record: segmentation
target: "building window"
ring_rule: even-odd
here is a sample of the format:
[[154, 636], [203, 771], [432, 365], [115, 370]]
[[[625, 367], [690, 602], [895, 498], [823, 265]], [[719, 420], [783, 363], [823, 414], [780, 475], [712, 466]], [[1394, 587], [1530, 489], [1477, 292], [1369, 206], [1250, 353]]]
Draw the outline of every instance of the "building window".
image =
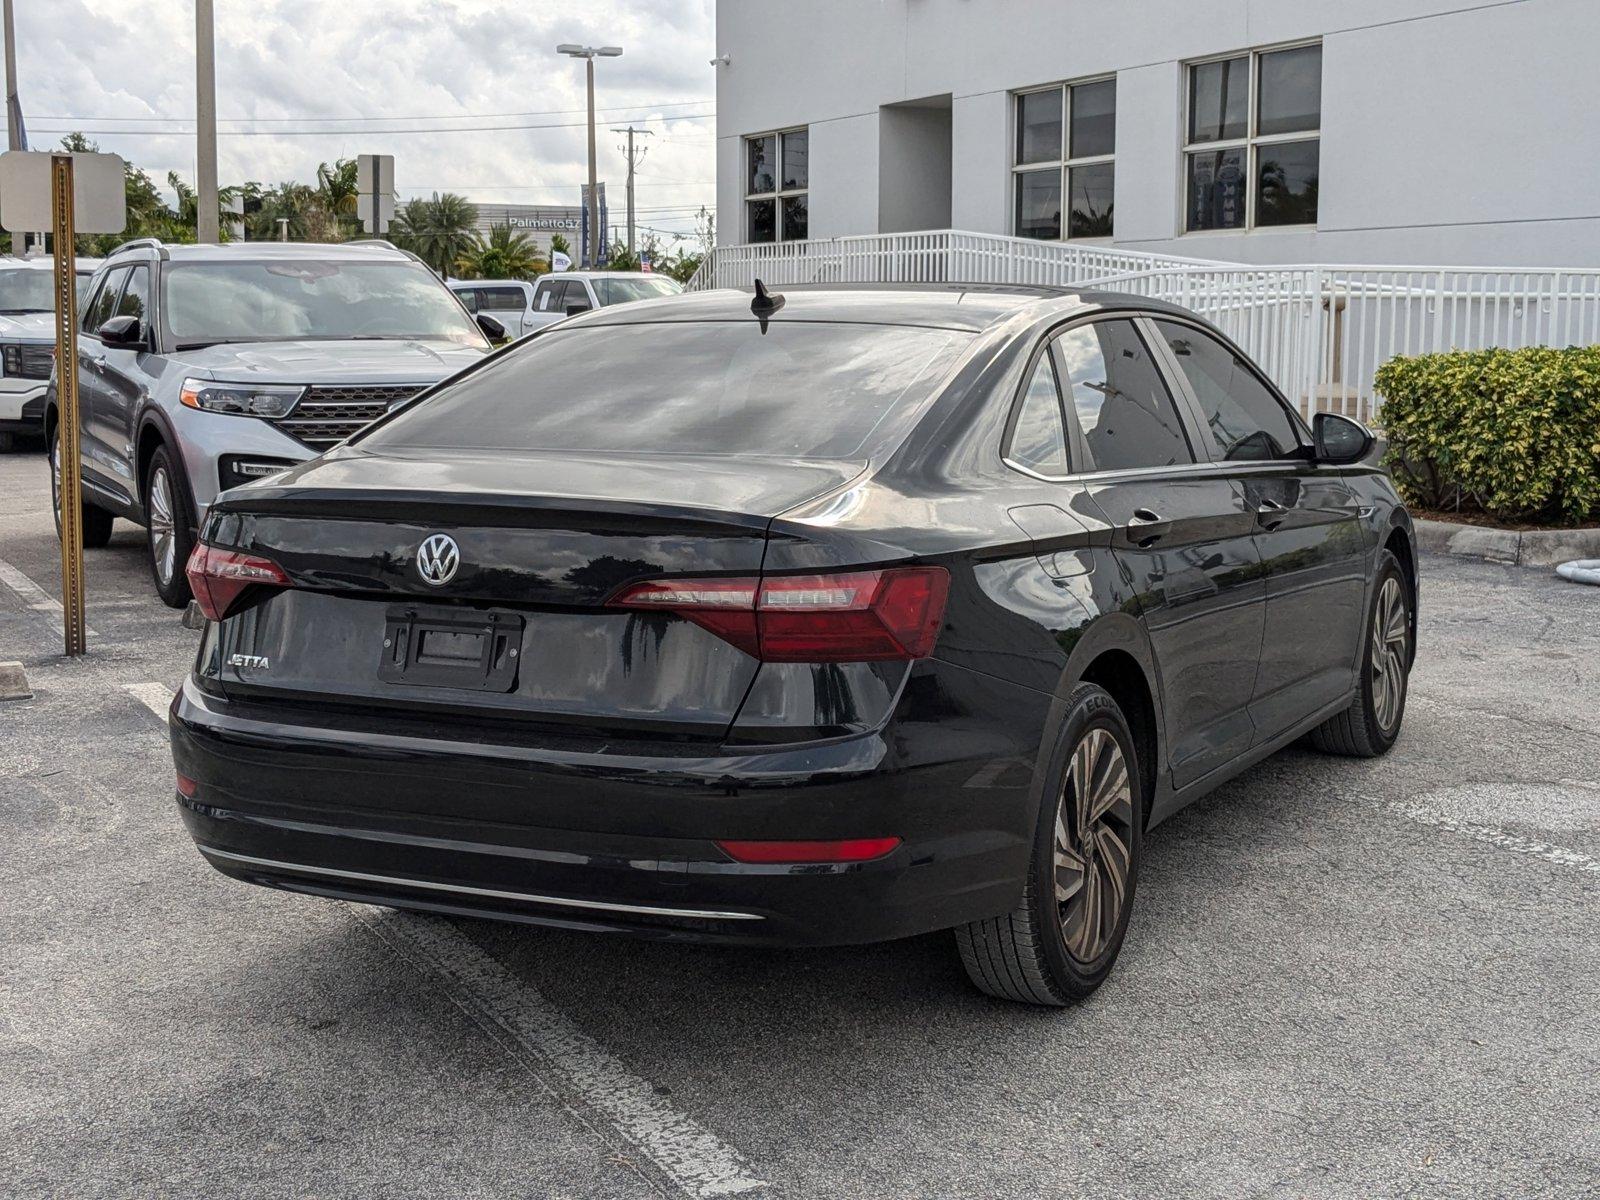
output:
[[745, 207], [746, 240], [751, 243], [802, 240], [808, 238], [808, 129], [801, 128], [752, 136], [745, 139], [746, 170]]
[[1015, 95], [1014, 198], [1014, 234], [1021, 237], [1045, 239], [1111, 237], [1113, 228], [1116, 85], [1114, 77], [1033, 90]]
[[1188, 112], [1185, 150], [1186, 232], [1292, 225], [1313, 225], [1317, 222], [1322, 56], [1320, 43], [1263, 51], [1256, 51], [1188, 66]]

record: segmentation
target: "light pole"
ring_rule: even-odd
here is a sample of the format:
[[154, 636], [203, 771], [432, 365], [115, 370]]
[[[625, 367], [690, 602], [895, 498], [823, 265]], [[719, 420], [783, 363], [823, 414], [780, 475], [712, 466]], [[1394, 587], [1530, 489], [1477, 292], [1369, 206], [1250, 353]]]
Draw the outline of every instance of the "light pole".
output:
[[196, 0], [197, 156], [197, 242], [204, 244], [215, 244], [221, 241], [218, 185], [213, 0]]
[[[22, 122], [16, 64], [13, 6], [12, 0], [3, 0], [4, 48], [8, 136], [8, 148], [13, 151], [26, 149]], [[20, 257], [25, 252], [26, 236], [20, 233], [12, 233], [11, 238], [12, 253]]]
[[617, 57], [623, 53], [622, 48], [614, 46], [592, 47], [568, 43], [556, 47], [559, 53], [586, 60], [588, 123], [588, 162], [589, 184], [588, 219], [590, 236], [589, 265], [592, 270], [599, 264], [602, 231], [599, 226], [599, 218], [594, 89], [594, 58], [599, 57]]

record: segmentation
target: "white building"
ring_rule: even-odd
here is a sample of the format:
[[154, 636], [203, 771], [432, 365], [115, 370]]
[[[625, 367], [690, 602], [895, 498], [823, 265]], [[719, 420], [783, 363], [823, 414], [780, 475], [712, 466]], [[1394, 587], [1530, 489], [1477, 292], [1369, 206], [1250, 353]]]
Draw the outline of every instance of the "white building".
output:
[[1600, 266], [1600, 0], [787, 0], [730, 0], [718, 6], [718, 229], [721, 242], [734, 243], [948, 228], [1048, 238], [1233, 262], [1411, 263]]

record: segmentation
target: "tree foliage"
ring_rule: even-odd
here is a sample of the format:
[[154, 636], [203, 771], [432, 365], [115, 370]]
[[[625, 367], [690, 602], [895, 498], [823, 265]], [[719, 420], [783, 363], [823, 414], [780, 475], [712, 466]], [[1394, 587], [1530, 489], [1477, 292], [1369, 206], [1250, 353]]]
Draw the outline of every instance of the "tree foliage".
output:
[[457, 193], [436, 193], [429, 199], [415, 199], [406, 203], [397, 213], [390, 230], [390, 239], [397, 245], [414, 253], [442, 277], [447, 276], [456, 263], [474, 244], [477, 208]]
[[460, 277], [470, 279], [528, 279], [549, 270], [549, 263], [538, 254], [537, 247], [526, 234], [513, 235], [508, 224], [494, 224], [487, 238], [476, 233], [468, 249], [456, 259], [455, 268]]

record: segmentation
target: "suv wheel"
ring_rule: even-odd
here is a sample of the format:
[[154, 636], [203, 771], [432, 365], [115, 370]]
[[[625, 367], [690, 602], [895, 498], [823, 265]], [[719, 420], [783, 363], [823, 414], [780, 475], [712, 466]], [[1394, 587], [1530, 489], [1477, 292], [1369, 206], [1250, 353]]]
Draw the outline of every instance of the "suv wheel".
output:
[[[114, 518], [112, 514], [85, 501], [80, 502], [80, 525], [82, 532], [83, 545], [87, 548], [101, 548], [108, 544], [112, 532]], [[51, 479], [52, 511], [58, 542], [61, 536], [61, 469], [59, 441], [52, 429], [47, 439], [47, 450]]]
[[1412, 661], [1412, 620], [1409, 594], [1400, 564], [1391, 551], [1382, 552], [1368, 623], [1358, 691], [1350, 707], [1311, 731], [1310, 742], [1324, 752], [1355, 757], [1375, 757], [1386, 753], [1397, 739], [1403, 719], [1409, 672]]
[[183, 608], [193, 596], [184, 570], [195, 541], [190, 516], [192, 510], [186, 480], [163, 445], [152, 456], [145, 478], [144, 507], [147, 525], [147, 540], [153, 577], [157, 591], [164, 603], [173, 608]]
[[1033, 1004], [1061, 1006], [1085, 999], [1108, 977], [1124, 940], [1141, 858], [1141, 786], [1131, 733], [1117, 702], [1099, 686], [1084, 684], [1072, 694], [1052, 786], [1045, 793], [1023, 900], [1011, 914], [958, 927], [956, 937], [962, 961], [973, 983], [992, 996]]

